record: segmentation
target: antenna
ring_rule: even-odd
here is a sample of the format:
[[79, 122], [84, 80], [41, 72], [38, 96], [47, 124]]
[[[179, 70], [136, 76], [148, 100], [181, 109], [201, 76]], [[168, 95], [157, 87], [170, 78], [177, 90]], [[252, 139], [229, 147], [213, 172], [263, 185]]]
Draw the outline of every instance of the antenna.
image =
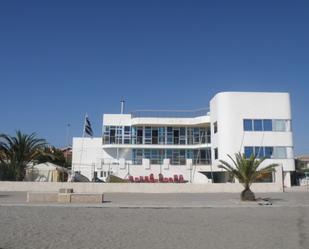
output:
[[124, 114], [124, 107], [125, 101], [123, 100], [120, 101], [121, 105], [121, 114]]

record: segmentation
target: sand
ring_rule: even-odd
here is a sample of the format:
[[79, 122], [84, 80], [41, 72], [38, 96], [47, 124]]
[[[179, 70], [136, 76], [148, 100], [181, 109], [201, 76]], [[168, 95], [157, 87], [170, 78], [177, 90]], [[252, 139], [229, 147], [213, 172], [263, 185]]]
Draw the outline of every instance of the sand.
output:
[[241, 248], [248, 249], [258, 248], [267, 249], [309, 249], [309, 216], [308, 193], [292, 193], [270, 194], [274, 202], [274, 206], [243, 206], [238, 202], [238, 195], [222, 194], [215, 195], [205, 194], [171, 194], [147, 195], [133, 194], [129, 195], [119, 194], [110, 194], [106, 196], [109, 201], [99, 206], [88, 207], [64, 205], [56, 205], [52, 206], [48, 204], [32, 205], [25, 203], [25, 193], [1, 193], [0, 194], [0, 248], [27, 248], [31, 249], [42, 248], [111, 248], [115, 249], [140, 248], [153, 249], [157, 248], [172, 249], [206, 248], [213, 249], [237, 249]]

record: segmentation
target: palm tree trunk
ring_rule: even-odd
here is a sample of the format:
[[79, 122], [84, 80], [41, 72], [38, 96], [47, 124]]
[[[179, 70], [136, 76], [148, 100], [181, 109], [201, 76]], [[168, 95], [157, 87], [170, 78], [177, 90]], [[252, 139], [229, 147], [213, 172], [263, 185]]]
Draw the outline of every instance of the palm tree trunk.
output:
[[244, 187], [246, 188], [241, 192], [241, 200], [244, 201], [255, 201], [255, 196], [253, 192], [251, 191], [250, 186], [246, 184]]

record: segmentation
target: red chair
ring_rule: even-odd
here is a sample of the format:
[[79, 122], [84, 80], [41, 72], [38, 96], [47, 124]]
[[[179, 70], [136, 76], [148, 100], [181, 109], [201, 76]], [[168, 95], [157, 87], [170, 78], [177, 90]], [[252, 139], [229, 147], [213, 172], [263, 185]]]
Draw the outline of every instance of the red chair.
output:
[[184, 179], [183, 175], [179, 175], [179, 181], [180, 183], [184, 183], [185, 182]]
[[135, 182], [138, 182], [136, 183], [140, 182], [140, 178], [139, 177], [135, 177]]
[[178, 175], [174, 175], [174, 182], [177, 183], [179, 182]]
[[147, 183], [149, 183], [149, 176], [145, 176], [144, 181]]
[[174, 182], [172, 177], [169, 177], [168, 181], [169, 183], [173, 183]]
[[164, 180], [163, 174], [160, 173], [158, 176], [159, 178], [159, 182], [163, 182]]
[[166, 176], [163, 180], [164, 183], [168, 183], [168, 178]]
[[144, 177], [142, 176], [140, 176], [140, 182], [144, 182]]
[[154, 177], [155, 176], [151, 173], [149, 177], [150, 178], [150, 182], [153, 183], [155, 182]]
[[129, 182], [133, 183], [134, 181], [133, 175], [132, 177], [130, 174], [128, 181], [129, 179]]

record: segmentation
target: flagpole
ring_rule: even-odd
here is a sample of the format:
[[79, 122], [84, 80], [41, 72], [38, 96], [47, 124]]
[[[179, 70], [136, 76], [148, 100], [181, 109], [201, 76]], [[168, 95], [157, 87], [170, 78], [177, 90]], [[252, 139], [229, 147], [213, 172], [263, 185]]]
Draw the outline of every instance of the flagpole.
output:
[[85, 134], [86, 120], [87, 114], [86, 112], [84, 119], [83, 129], [82, 140], [81, 151], [80, 156], [79, 169], [79, 173], [81, 170], [81, 164], [83, 151], [84, 141]]

